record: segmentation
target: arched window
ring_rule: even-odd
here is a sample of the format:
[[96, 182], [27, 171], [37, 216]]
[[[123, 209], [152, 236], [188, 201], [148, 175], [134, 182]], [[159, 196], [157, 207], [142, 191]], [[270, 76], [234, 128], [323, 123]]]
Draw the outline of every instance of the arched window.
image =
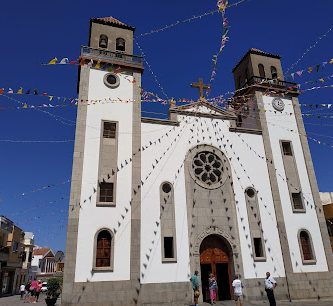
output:
[[100, 231], [97, 235], [96, 241], [95, 262], [95, 267], [98, 268], [111, 268], [112, 266], [112, 252], [113, 254], [112, 245], [113, 239], [111, 233], [107, 230], [105, 229]]
[[267, 77], [266, 76], [265, 73], [265, 69], [263, 65], [264, 64], [259, 64], [258, 66], [259, 72], [259, 76], [263, 78]]
[[101, 36], [100, 34], [99, 44], [99, 48], [107, 48], [108, 46], [108, 38], [107, 36], [102, 34]]
[[272, 66], [271, 67], [271, 75], [272, 79], [277, 79], [278, 76], [276, 67]]
[[309, 233], [305, 230], [301, 230], [299, 234], [299, 239], [302, 256], [303, 261], [311, 261], [315, 260], [313, 251], [311, 238]]
[[117, 38], [116, 41], [116, 50], [119, 51], [125, 51], [125, 39], [121, 38]]

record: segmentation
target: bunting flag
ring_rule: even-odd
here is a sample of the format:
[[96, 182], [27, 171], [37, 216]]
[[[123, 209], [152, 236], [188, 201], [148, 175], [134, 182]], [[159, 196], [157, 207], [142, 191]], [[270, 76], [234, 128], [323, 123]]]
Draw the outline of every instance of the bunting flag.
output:
[[[215, 14], [220, 12], [219, 8], [214, 10], [205, 12], [205, 13], [187, 18], [183, 20], [179, 20], [175, 22], [147, 32], [138, 35], [134, 38], [141, 38], [150, 35], [154, 34], [170, 29], [174, 27], [182, 24], [191, 22], [196, 20], [200, 20], [205, 17], [214, 15]], [[235, 7], [244, 2], [249, 0], [241, 0], [234, 3], [225, 5], [224, 9], [227, 8]]]
[[333, 27], [330, 27], [325, 33], [317, 38], [316, 41], [305, 50], [299, 59], [288, 68], [285, 73], [288, 74], [290, 70], [294, 68], [305, 56], [308, 53], [315, 47], [319, 44], [320, 41], [324, 38], [332, 31]]
[[47, 63], [50, 65], [55, 65], [56, 64], [58, 60], [57, 57], [55, 57]]
[[312, 66], [307, 67], [307, 68], [296, 71], [288, 74], [288, 76], [289, 74], [294, 81], [295, 76], [296, 74], [299, 78], [300, 77], [305, 74], [302, 73], [306, 71], [310, 74], [314, 72], [318, 73], [321, 70], [325, 68], [327, 64], [333, 64], [333, 58], [332, 58], [328, 60], [327, 60]]
[[[218, 11], [221, 13], [222, 17], [222, 25], [223, 31], [219, 50], [217, 54], [213, 55], [212, 62], [212, 72], [211, 72], [209, 88], [211, 88], [211, 84], [215, 79], [216, 75], [217, 65], [219, 57], [226, 45], [229, 40], [228, 34], [229, 32], [229, 24], [228, 20], [225, 16], [225, 11], [228, 6], [228, 0], [218, 0], [217, 3]], [[209, 94], [208, 90], [207, 92], [207, 96]]]

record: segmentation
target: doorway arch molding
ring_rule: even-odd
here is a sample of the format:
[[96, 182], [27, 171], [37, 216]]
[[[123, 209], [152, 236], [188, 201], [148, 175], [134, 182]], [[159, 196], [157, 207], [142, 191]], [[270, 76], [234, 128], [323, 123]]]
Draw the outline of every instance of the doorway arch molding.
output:
[[239, 252], [238, 248], [235, 244], [230, 234], [225, 231], [221, 228], [217, 226], [210, 226], [205, 228], [205, 230], [201, 232], [201, 234], [196, 237], [194, 246], [193, 251], [193, 255], [196, 256], [200, 256], [200, 247], [203, 240], [207, 237], [212, 235], [216, 235], [220, 237], [223, 241], [223, 238], [229, 244], [232, 255], [240, 253]]

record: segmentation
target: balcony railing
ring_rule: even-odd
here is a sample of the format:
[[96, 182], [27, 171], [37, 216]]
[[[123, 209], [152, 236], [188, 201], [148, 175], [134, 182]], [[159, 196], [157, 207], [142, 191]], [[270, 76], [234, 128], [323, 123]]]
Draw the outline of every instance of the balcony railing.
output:
[[272, 79], [261, 77], [253, 76], [242, 85], [241, 88], [245, 88], [252, 85], [260, 85], [270, 87], [276, 87], [282, 89], [284, 89], [297, 92], [298, 88], [297, 83], [284, 81], [276, 79]]
[[120, 52], [115, 52], [102, 49], [96, 49], [89, 47], [85, 46], [81, 46], [81, 56], [92, 58], [92, 57], [98, 59], [104, 59], [107, 61], [112, 61], [121, 62], [133, 65], [142, 67], [143, 65], [143, 59], [141, 56], [131, 55]]

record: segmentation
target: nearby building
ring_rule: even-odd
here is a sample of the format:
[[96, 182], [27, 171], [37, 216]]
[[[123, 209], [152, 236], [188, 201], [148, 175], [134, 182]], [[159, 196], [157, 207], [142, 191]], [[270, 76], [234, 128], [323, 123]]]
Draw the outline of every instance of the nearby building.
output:
[[22, 271], [22, 263], [24, 256], [24, 232], [18, 227], [10, 220], [3, 216], [0, 217], [1, 227], [1, 245], [0, 257], [2, 257], [1, 262], [1, 276], [0, 280], [1, 288], [1, 295], [10, 295], [15, 294], [19, 292], [19, 287], [26, 276]]
[[58, 251], [54, 254], [51, 248], [43, 247], [36, 247], [33, 251], [32, 255], [33, 255], [31, 264], [32, 278], [44, 279], [55, 276], [62, 276], [63, 271], [64, 267], [64, 252]]
[[90, 25], [89, 47], [82, 47], [79, 75], [79, 95], [67, 239], [62, 305], [163, 305], [190, 305], [192, 294], [188, 278], [196, 270], [200, 271], [202, 286], [201, 299], [207, 300], [207, 277], [211, 271], [217, 276], [219, 300], [231, 299], [232, 293], [230, 282], [235, 274], [240, 274], [245, 284], [244, 291], [246, 298], [251, 300], [264, 298], [263, 281], [266, 271], [270, 271], [279, 283], [275, 293], [278, 299], [320, 298], [333, 296], [333, 256], [300, 109], [296, 84], [284, 81], [280, 56], [253, 49], [249, 50], [233, 70], [236, 89], [232, 109], [221, 109], [210, 104], [204, 99], [202, 81], [192, 85], [201, 89], [198, 102], [181, 106], [170, 103], [168, 120], [141, 117], [141, 76], [143, 72], [142, 58], [133, 55], [133, 28], [113, 18], [92, 18]]
[[23, 260], [22, 269], [22, 274], [24, 275], [23, 282], [24, 283], [28, 280], [32, 280], [34, 275], [32, 274], [31, 267], [32, 257], [34, 246], [34, 234], [31, 232], [25, 232], [24, 239], [24, 252], [22, 260]]
[[38, 247], [33, 250], [33, 256], [31, 266], [32, 272], [34, 276], [35, 277], [39, 279], [42, 278], [52, 277], [55, 271], [55, 257], [53, 251], [49, 248], [42, 247]]
[[324, 211], [326, 222], [331, 243], [332, 249], [333, 251], [333, 192], [320, 192], [320, 196], [322, 203]]

